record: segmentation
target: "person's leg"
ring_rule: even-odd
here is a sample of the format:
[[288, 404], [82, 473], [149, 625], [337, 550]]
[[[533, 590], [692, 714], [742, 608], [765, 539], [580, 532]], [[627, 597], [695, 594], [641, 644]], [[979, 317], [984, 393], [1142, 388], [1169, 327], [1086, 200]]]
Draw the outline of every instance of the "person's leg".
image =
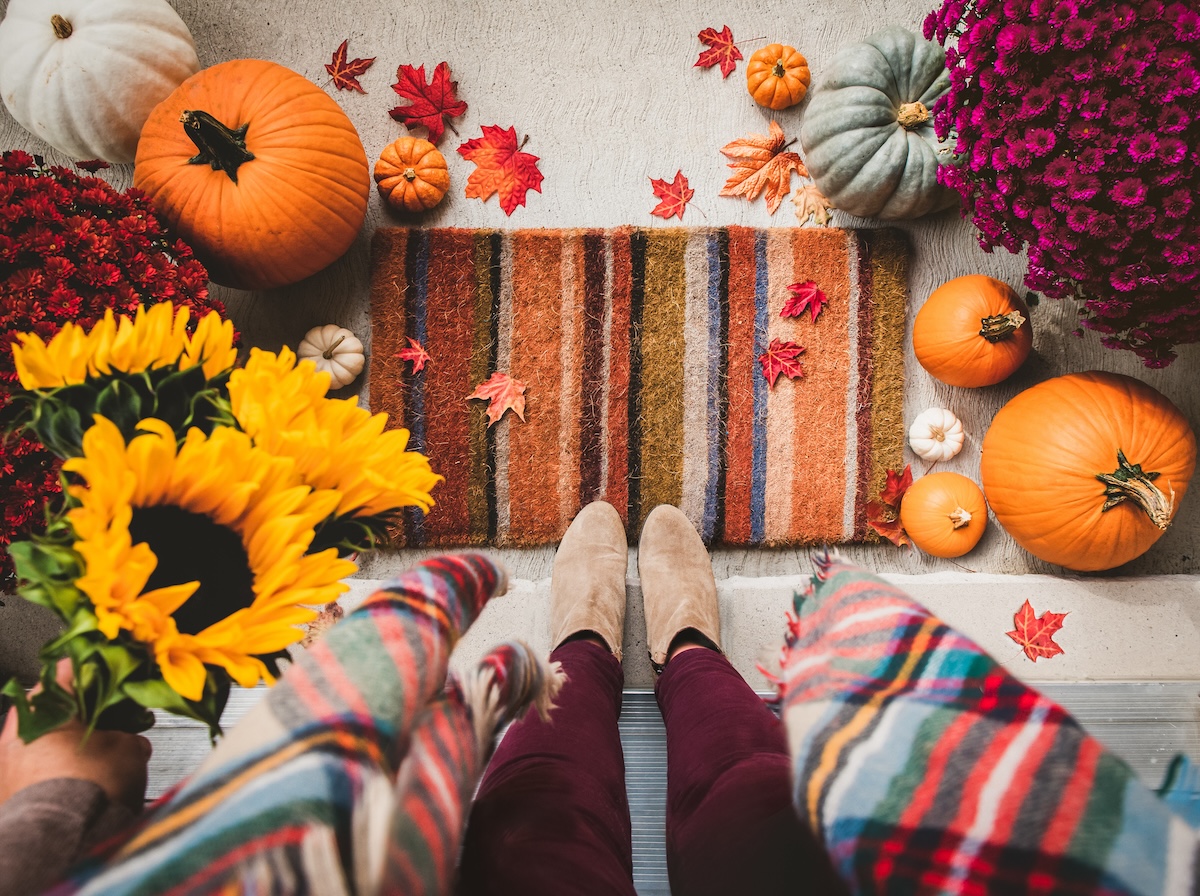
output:
[[744, 893], [768, 896], [778, 893], [844, 893], [820, 844], [792, 810], [789, 754], [782, 725], [719, 651], [720, 633], [716, 588], [707, 551], [691, 523], [679, 509], [662, 505], [649, 514], [640, 539], [638, 558], [652, 664], [664, 668], [655, 689], [667, 732], [668, 792], [666, 845], [669, 878], [674, 896]]
[[608, 504], [595, 503], [582, 510], [569, 528], [556, 555], [552, 583], [552, 659], [561, 662], [568, 678], [546, 723], [532, 712], [509, 728], [492, 759], [471, 811], [460, 864], [460, 896], [539, 896], [543, 894], [633, 896], [631, 827], [618, 725], [623, 682], [620, 654], [623, 630], [627, 541], [618, 513]]

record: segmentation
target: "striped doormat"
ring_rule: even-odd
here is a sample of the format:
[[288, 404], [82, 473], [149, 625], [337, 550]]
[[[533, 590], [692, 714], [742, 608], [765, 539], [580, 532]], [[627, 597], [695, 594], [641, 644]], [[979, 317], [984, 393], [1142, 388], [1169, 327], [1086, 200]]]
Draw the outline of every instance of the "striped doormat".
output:
[[[580, 506], [601, 497], [619, 508], [634, 541], [647, 512], [661, 502], [681, 506], [709, 544], [772, 545], [870, 540], [865, 507], [901, 459], [907, 243], [896, 231], [732, 227], [592, 230], [380, 229], [373, 238], [370, 406], [411, 430], [414, 446], [427, 453], [445, 480], [435, 491], [437, 506], [425, 517], [413, 512], [396, 540], [406, 545], [535, 545], [558, 541]], [[463, 399], [496, 370], [527, 384], [525, 423], [509, 412], [495, 427], [486, 427], [485, 402]], [[757, 360], [774, 337], [804, 345], [804, 379], [781, 378], [770, 390]], [[829, 301], [818, 320], [779, 317], [789, 284], [812, 280]], [[423, 345], [433, 359], [416, 375], [397, 355], [411, 337]]]

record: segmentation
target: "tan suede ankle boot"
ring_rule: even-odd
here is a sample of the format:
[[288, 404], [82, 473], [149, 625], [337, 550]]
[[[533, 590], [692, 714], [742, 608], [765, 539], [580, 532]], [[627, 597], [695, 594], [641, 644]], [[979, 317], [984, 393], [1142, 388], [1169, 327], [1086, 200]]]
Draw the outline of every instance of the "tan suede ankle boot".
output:
[[672, 642], [681, 631], [692, 629], [720, 649], [719, 610], [714, 576], [709, 555], [699, 535], [684, 513], [674, 506], [661, 505], [654, 508], [645, 521], [639, 541], [638, 568], [643, 594], [648, 646], [652, 665], [659, 671], [666, 662]]
[[587, 631], [598, 635], [617, 659], [621, 660], [626, 599], [626, 576], [628, 540], [620, 517], [614, 506], [598, 500], [590, 504], [579, 513], [566, 531], [555, 556], [551, 586], [551, 616], [552, 644], [555, 648], [572, 635]]

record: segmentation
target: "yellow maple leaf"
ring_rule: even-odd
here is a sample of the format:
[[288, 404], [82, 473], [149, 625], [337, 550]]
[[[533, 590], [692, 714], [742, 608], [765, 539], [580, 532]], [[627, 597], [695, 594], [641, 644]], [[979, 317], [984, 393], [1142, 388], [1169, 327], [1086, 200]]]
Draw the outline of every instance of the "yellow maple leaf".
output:
[[793, 197], [793, 201], [796, 207], [796, 217], [803, 226], [810, 218], [816, 226], [827, 226], [831, 218], [830, 211], [832, 207], [828, 199], [813, 182], [799, 187]]

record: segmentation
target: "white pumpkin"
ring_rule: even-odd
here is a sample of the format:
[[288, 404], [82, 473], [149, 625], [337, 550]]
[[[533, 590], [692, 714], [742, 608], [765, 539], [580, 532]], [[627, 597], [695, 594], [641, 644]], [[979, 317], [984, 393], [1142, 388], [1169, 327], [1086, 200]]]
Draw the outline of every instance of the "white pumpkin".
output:
[[934, 462], [949, 460], [959, 453], [963, 447], [965, 436], [962, 422], [951, 411], [940, 408], [930, 408], [917, 416], [909, 429], [909, 442], [913, 451], [924, 460]]
[[115, 163], [133, 162], [141, 129], [153, 108], [200, 68], [193, 40], [185, 23], [165, 0], [9, 0], [6, 16], [0, 24], [0, 97], [15, 120], [42, 140], [75, 159], [99, 158]]
[[296, 350], [298, 361], [310, 360], [315, 363], [317, 370], [329, 371], [331, 378], [330, 389], [337, 389], [350, 383], [363, 371], [365, 360], [363, 343], [349, 330], [334, 324], [328, 324], [314, 328], [307, 333]]

